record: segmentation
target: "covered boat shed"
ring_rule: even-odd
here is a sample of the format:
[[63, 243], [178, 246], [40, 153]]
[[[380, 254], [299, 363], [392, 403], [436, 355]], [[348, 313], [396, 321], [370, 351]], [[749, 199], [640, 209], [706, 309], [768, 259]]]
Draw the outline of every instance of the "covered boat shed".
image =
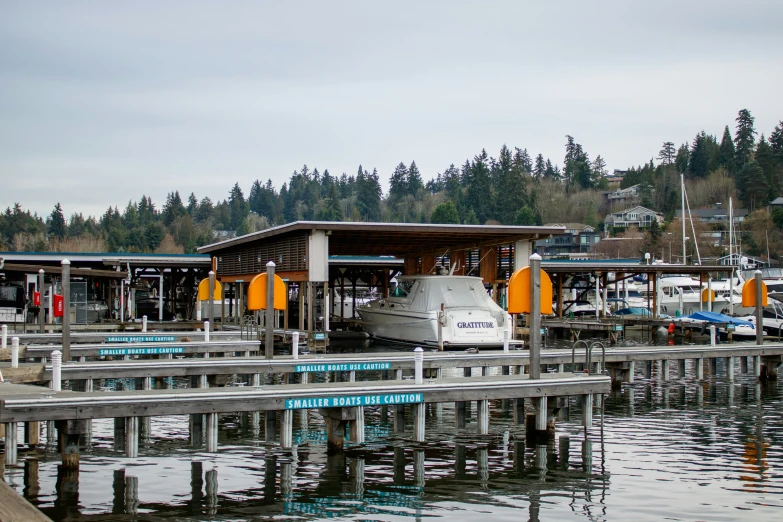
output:
[[[274, 261], [277, 275], [296, 287], [299, 300], [299, 325], [305, 330], [304, 298], [307, 302], [307, 317], [312, 318], [314, 314], [311, 307], [319, 292], [327, 295], [330, 287], [345, 287], [344, 275], [353, 273], [351, 284], [355, 287], [357, 279], [362, 279], [363, 283], [378, 290], [381, 295], [388, 295], [390, 279], [400, 273], [407, 275], [431, 273], [441, 267], [454, 268], [454, 273], [479, 276], [496, 291], [515, 269], [528, 265], [528, 259], [534, 250], [534, 241], [565, 232], [564, 227], [388, 223], [298, 221], [201, 247], [197, 251], [212, 256], [216, 277], [224, 284], [246, 284], [256, 275], [265, 271], [267, 262]], [[311, 319], [307, 320], [307, 331], [313, 330]], [[319, 314], [326, 315], [324, 330], [328, 330], [328, 314]], [[288, 316], [286, 311], [284, 328], [288, 326]]]

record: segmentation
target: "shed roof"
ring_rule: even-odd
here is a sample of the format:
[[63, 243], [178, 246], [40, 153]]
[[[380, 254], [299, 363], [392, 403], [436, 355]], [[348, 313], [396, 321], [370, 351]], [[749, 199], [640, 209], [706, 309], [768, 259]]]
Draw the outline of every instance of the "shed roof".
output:
[[518, 240], [535, 239], [552, 234], [562, 234], [566, 230], [560, 226], [521, 226], [429, 224], [354, 222], [298, 221], [197, 248], [199, 253], [213, 253], [227, 250], [248, 243], [298, 232], [324, 230], [329, 234], [329, 255], [390, 255], [403, 256], [407, 253], [429, 251], [435, 252], [447, 249], [472, 248], [480, 245], [495, 244], [508, 244]]

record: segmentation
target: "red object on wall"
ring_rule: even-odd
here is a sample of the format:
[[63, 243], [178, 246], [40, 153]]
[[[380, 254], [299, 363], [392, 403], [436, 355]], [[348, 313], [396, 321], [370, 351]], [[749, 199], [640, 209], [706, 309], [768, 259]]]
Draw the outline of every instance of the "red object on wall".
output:
[[53, 313], [54, 317], [63, 317], [64, 308], [63, 295], [54, 294], [53, 308]]
[[36, 292], [38, 291], [34, 292], [33, 293], [33, 306], [38, 307], [40, 306], [40, 292]]

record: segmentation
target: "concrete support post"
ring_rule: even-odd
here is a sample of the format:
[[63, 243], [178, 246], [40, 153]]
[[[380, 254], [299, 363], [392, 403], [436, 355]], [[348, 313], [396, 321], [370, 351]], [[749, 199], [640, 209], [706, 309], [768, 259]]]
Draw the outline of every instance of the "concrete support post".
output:
[[670, 377], [669, 360], [662, 360], [661, 363], [661, 379], [662, 381], [666, 381], [670, 380]]
[[365, 442], [365, 414], [364, 407], [355, 407], [355, 420], [351, 424], [351, 441], [357, 444], [361, 444]]
[[191, 414], [189, 421], [190, 443], [192, 447], [201, 447], [204, 439], [204, 414]]
[[644, 364], [644, 375], [646, 379], [651, 379], [652, 377], [652, 373], [653, 361], [645, 361]]
[[283, 410], [281, 416], [281, 445], [283, 449], [293, 449], [293, 410]]
[[678, 378], [680, 379], [684, 379], [686, 374], [686, 360], [682, 359], [678, 360]]
[[71, 361], [70, 354], [70, 261], [64, 258], [61, 262], [62, 276], [63, 306], [62, 329], [62, 357], [65, 362]]
[[761, 357], [759, 356], [753, 356], [753, 370], [754, 374], [757, 378], [761, 376]]
[[333, 455], [342, 452], [344, 447], [344, 423], [339, 420], [327, 416], [325, 419], [326, 423], [327, 439], [327, 455]]
[[269, 261], [266, 265], [267, 284], [266, 295], [265, 324], [265, 358], [269, 360], [273, 359], [274, 355], [274, 286], [275, 264], [273, 261]]
[[702, 358], [697, 358], [699, 359], [695, 359], [695, 374], [697, 380], [703, 380], [704, 376], [704, 359]]
[[118, 417], [114, 419], [114, 451], [124, 451], [125, 445], [126, 435], [125, 437], [126, 429], [126, 421], [124, 417]]
[[517, 399], [513, 399], [514, 403], [514, 422], [517, 424], [523, 424], [525, 421], [525, 404], [523, 398], [519, 398]]
[[266, 410], [265, 413], [265, 440], [268, 442], [274, 442], [277, 438], [276, 415], [276, 411], [272, 410]]
[[125, 420], [126, 424], [125, 435], [125, 453], [128, 458], [138, 458], [139, 438], [139, 428], [138, 417], [127, 417]]
[[466, 424], [466, 410], [467, 410], [465, 401], [459, 401], [455, 403], [455, 424], [457, 429], [464, 429]]
[[740, 361], [740, 374], [744, 374], [748, 373], [748, 357], [744, 356], [740, 356], [742, 357], [739, 357]]
[[425, 403], [412, 404], [414, 419], [414, 440], [417, 442], [423, 442], [426, 440], [425, 435], [425, 413], [426, 407]]
[[547, 428], [547, 414], [548, 398], [545, 396], [532, 399], [536, 410], [536, 416], [535, 429], [538, 431], [545, 431]]
[[214, 412], [205, 414], [206, 422], [206, 451], [209, 453], [217, 453], [218, 445], [218, 424], [219, 414]]
[[708, 358], [709, 370], [712, 377], [715, 377], [717, 373], [717, 359], [715, 358]]
[[393, 426], [393, 431], [396, 433], [400, 433], [404, 432], [405, 416], [405, 405], [394, 405]]
[[593, 407], [593, 394], [582, 395], [582, 423], [584, 427], [588, 428], [592, 427]]
[[735, 366], [735, 358], [731, 356], [725, 359], [727, 379], [732, 380], [734, 379], [735, 373], [734, 364]]
[[477, 401], [477, 412], [478, 430], [479, 434], [484, 435], [489, 434], [489, 401], [485, 399]]
[[10, 466], [17, 465], [17, 446], [18, 442], [17, 427], [17, 422], [5, 423], [5, 464]]

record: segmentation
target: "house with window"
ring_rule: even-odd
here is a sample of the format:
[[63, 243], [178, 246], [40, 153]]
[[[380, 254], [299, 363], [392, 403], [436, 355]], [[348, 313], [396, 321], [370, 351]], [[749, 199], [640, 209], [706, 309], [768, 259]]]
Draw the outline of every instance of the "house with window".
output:
[[[690, 211], [691, 217], [701, 222], [713, 225], [727, 225], [729, 221], [728, 216], [728, 209], [723, 207], [719, 201], [714, 208], [694, 209]], [[743, 222], [749, 213], [747, 209], [739, 208], [734, 208], [732, 212], [733, 220], [735, 225]], [[682, 210], [677, 210], [675, 214], [676, 218], [682, 218]]]
[[586, 254], [590, 252], [593, 245], [598, 243], [601, 239], [601, 234], [595, 230], [595, 228], [589, 225], [578, 223], [552, 223], [545, 226], [561, 226], [566, 228], [565, 233], [561, 235], [557, 235], [544, 239], [535, 242], [535, 250], [545, 259], [556, 257], [560, 257], [569, 256], [573, 254]]
[[650, 226], [654, 220], [659, 224], [663, 224], [664, 218], [662, 214], [642, 206], [635, 206], [618, 212], [613, 212], [607, 215], [604, 221], [606, 230], [610, 227], [626, 228], [632, 226], [636, 226], [640, 228], [645, 228]]

